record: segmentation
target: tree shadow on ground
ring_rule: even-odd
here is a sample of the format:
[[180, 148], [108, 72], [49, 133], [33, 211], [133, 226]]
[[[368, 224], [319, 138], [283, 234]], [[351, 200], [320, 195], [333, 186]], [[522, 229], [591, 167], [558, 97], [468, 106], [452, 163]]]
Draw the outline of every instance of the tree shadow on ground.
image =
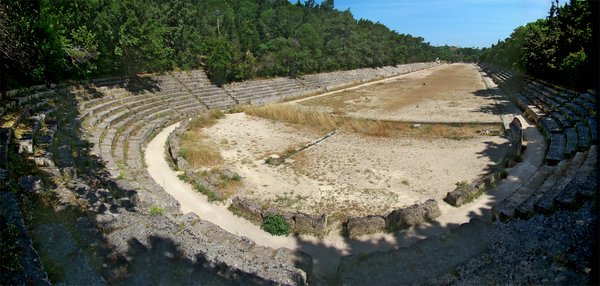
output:
[[510, 114], [516, 112], [514, 105], [510, 101], [506, 96], [504, 96], [498, 87], [496, 87], [489, 89], [483, 89], [472, 92], [474, 96], [485, 98], [494, 102], [489, 102], [481, 106], [473, 111], [471, 112], [486, 113], [496, 115], [501, 115]]

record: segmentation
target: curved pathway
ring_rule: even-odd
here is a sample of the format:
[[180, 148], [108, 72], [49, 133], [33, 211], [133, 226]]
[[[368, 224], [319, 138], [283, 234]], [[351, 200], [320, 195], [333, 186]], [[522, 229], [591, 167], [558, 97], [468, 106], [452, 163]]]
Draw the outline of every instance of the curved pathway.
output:
[[170, 168], [165, 155], [165, 146], [168, 136], [180, 123], [176, 123], [164, 129], [149, 142], [145, 150], [145, 160], [149, 174], [162, 188], [180, 203], [182, 213], [194, 212], [202, 219], [209, 221], [231, 233], [247, 237], [260, 245], [276, 248], [283, 247], [305, 251], [313, 257], [314, 265], [313, 274], [315, 281], [325, 281], [334, 275], [338, 265], [340, 256], [407, 246], [422, 238], [433, 235], [448, 233], [450, 229], [466, 222], [473, 218], [479, 218], [485, 221], [491, 221], [491, 207], [512, 193], [542, 165], [546, 146], [543, 137], [534, 126], [524, 126], [525, 130], [526, 149], [523, 155], [523, 161], [511, 169], [507, 169], [508, 175], [497, 187], [481, 197], [476, 201], [457, 208], [452, 207], [444, 202], [438, 202], [443, 215], [431, 223], [394, 234], [380, 234], [363, 236], [358, 239], [349, 239], [334, 231], [322, 239], [306, 236], [274, 237], [250, 222], [234, 215], [222, 204], [209, 203], [206, 196], [193, 190], [191, 185], [180, 180], [177, 173]]

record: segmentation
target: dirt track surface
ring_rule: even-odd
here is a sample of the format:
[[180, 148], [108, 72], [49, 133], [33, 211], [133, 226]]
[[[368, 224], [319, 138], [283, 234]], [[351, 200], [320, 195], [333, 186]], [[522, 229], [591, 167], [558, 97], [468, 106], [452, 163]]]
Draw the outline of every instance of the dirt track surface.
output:
[[[530, 177], [543, 160], [544, 140], [537, 130], [531, 126], [526, 129], [527, 148], [523, 157], [523, 162], [507, 171], [509, 175], [498, 187], [484, 195], [476, 201], [457, 208], [452, 207], [439, 200], [442, 216], [430, 223], [393, 234], [374, 234], [352, 239], [341, 236], [339, 232], [330, 232], [327, 237], [320, 239], [308, 236], [286, 237], [273, 237], [248, 221], [232, 215], [224, 205], [209, 204], [206, 197], [194, 191], [190, 185], [177, 179], [177, 173], [170, 169], [166, 161], [164, 150], [165, 141], [168, 135], [175, 127], [174, 125], [160, 132], [148, 145], [145, 151], [145, 156], [149, 171], [154, 180], [181, 203], [182, 212], [194, 212], [202, 218], [210, 221], [232, 233], [245, 236], [261, 245], [300, 249], [312, 255], [314, 264], [313, 281], [316, 285], [334, 282], [340, 256], [351, 254], [364, 253], [398, 247], [405, 247], [424, 237], [445, 234], [450, 229], [477, 217], [487, 220], [492, 205], [514, 191], [523, 182]], [[250, 120], [246, 118], [236, 138], [229, 138], [226, 142], [221, 140], [224, 158], [241, 158], [242, 167], [261, 166], [261, 156], [269, 153], [285, 150], [288, 145], [305, 143], [323, 135], [300, 129], [284, 124], [261, 119]], [[494, 144], [501, 144], [505, 139], [498, 137], [480, 137], [474, 141], [424, 140], [418, 143], [434, 148], [442, 148], [440, 153], [422, 152], [433, 157], [437, 156], [432, 166], [437, 167], [438, 163], [455, 162], [452, 168], [457, 168], [461, 162], [448, 155], [453, 143], [460, 145], [474, 145], [487, 151], [475, 156], [483, 162], [493, 157], [492, 153], [497, 151]], [[325, 152], [331, 149], [336, 149], [334, 139], [339, 136], [349, 136], [346, 141], [352, 143], [348, 148], [362, 148], [366, 145], [377, 145], [353, 140], [351, 135], [338, 134], [315, 148], [305, 152]], [[218, 124], [234, 126], [240, 124], [243, 114], [232, 114]], [[326, 170], [339, 168], [327, 168], [327, 162], [344, 165], [340, 161], [351, 160], [333, 157], [327, 160], [316, 160], [315, 164], [323, 164]], [[277, 186], [280, 182], [278, 178], [261, 177], [257, 182], [263, 181], [268, 186]], [[378, 148], [392, 149], [385, 142], [393, 139], [380, 139]], [[429, 175], [435, 180], [446, 175], [437, 169], [437, 174]], [[407, 143], [397, 145], [398, 152], [409, 148]], [[229, 131], [217, 130], [223, 134], [213, 134], [215, 140]], [[469, 172], [469, 176], [473, 176], [482, 170]], [[361, 154], [361, 150], [353, 149], [356, 156]], [[281, 133], [270, 132], [268, 128], [274, 128]], [[418, 184], [409, 180], [408, 187]], [[416, 162], [424, 160], [418, 157], [413, 158]], [[251, 188], [247, 184], [245, 190], [252, 192]], [[399, 154], [394, 153], [394, 157], [403, 158]], [[388, 172], [394, 171], [392, 167], [387, 167]], [[389, 155], [380, 160], [390, 160]], [[251, 134], [254, 138], [243, 139]], [[374, 158], [376, 166], [381, 163]], [[409, 165], [402, 168], [409, 169], [413, 166]], [[310, 164], [304, 165], [309, 171]], [[429, 69], [435, 71], [443, 67]], [[268, 130], [262, 133], [256, 130]], [[303, 158], [292, 158], [299, 161]], [[332, 144], [328, 148], [325, 143]], [[400, 185], [406, 186], [401, 180]]]
[[472, 122], [491, 123], [500, 121], [497, 108], [499, 103], [487, 94], [484, 82], [476, 66], [463, 64], [452, 64], [415, 72], [400, 76], [393, 80], [347, 91], [335, 93], [330, 95], [298, 101], [299, 105], [323, 111], [355, 117], [375, 119], [414, 122]]
[[498, 136], [486, 136], [478, 135], [466, 140], [398, 138], [378, 138], [342, 132], [292, 157], [282, 165], [272, 166], [264, 163], [269, 155], [284, 153], [286, 149], [304, 144], [319, 139], [323, 134], [240, 113], [228, 115], [204, 132], [212, 141], [221, 143], [222, 154], [225, 161], [223, 166], [241, 175], [244, 186], [236, 195], [252, 197], [266, 204], [289, 210], [315, 214], [326, 213], [340, 218], [373, 214], [386, 214], [395, 209], [434, 198], [439, 201], [461, 181], [471, 181], [488, 171], [503, 155], [508, 144], [506, 139]]

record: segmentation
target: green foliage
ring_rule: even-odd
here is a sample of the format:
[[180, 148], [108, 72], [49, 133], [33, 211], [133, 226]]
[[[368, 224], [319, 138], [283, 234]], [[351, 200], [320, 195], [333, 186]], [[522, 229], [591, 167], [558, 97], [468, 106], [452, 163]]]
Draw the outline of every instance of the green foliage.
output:
[[[350, 11], [341, 11], [334, 9], [333, 1], [308, 1], [303, 5], [295, 5], [287, 1], [240, 0], [187, 0], [173, 1], [151, 0], [126, 0], [20, 1], [11, 0], [0, 3], [0, 20], [4, 39], [0, 43], [3, 54], [2, 68], [5, 82], [10, 88], [64, 79], [74, 79], [114, 75], [125, 75], [143, 72], [158, 72], [178, 68], [187, 69], [203, 67], [212, 81], [217, 84], [266, 76], [293, 76], [309, 73], [433, 60], [437, 57], [453, 61], [469, 61], [475, 58], [479, 50], [448, 47], [434, 48], [422, 38], [395, 32], [381, 24], [362, 19], [357, 21]], [[573, 65], [571, 60], [565, 68]]]
[[165, 211], [166, 210], [162, 207], [157, 205], [152, 205], [149, 210], [150, 214], [155, 216], [158, 215], [164, 215]]
[[594, 1], [571, 0], [563, 6], [553, 3], [547, 19], [541, 19], [516, 28], [510, 37], [483, 51], [480, 60], [508, 68], [516, 69], [539, 78], [581, 89], [590, 88], [598, 88], [598, 43], [594, 43], [594, 35], [598, 34], [596, 22], [598, 7], [598, 3]]
[[188, 153], [187, 149], [183, 148], [181, 148], [177, 151], [177, 155], [185, 159], [188, 157]]
[[223, 199], [216, 193], [202, 184], [195, 182], [192, 183], [192, 184], [195, 190], [207, 196], [209, 202], [218, 201], [222, 201]]
[[264, 220], [261, 226], [262, 229], [269, 233], [273, 235], [280, 236], [288, 236], [291, 231], [291, 227], [290, 225], [283, 216], [275, 214], [276, 215], [268, 215]]

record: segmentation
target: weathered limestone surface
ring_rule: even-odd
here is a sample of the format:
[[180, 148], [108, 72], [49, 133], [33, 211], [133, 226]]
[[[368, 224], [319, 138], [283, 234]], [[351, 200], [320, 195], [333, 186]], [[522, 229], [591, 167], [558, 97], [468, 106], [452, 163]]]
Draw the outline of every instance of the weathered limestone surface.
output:
[[442, 215], [437, 202], [433, 199], [430, 199], [421, 204], [415, 204], [409, 207], [392, 211], [386, 218], [386, 226], [390, 229], [399, 229], [417, 225], [422, 224], [429, 221], [434, 219]]
[[386, 222], [384, 217], [380, 216], [372, 215], [368, 215], [370, 216], [351, 218], [349, 219], [347, 225], [348, 233], [350, 237], [361, 236], [359, 235], [379, 233], [384, 231], [386, 226]]

